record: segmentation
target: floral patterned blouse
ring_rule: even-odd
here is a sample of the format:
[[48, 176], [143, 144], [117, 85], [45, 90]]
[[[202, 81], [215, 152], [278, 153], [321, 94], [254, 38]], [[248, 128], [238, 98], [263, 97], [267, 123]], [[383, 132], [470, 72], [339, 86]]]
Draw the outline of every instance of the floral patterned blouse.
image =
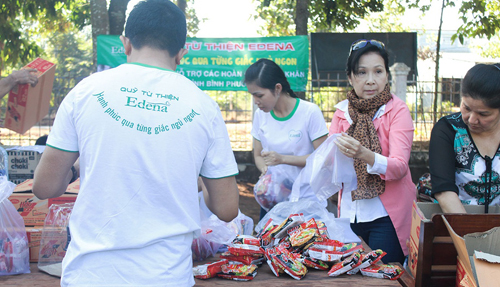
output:
[[442, 118], [437, 122], [432, 131], [429, 150], [429, 166], [431, 175], [432, 189], [432, 195], [444, 191], [455, 191], [458, 195], [463, 204], [482, 205], [488, 203], [491, 205], [500, 205], [500, 145], [494, 157], [483, 156], [479, 153], [466, 125], [463, 121], [461, 113], [455, 113]]

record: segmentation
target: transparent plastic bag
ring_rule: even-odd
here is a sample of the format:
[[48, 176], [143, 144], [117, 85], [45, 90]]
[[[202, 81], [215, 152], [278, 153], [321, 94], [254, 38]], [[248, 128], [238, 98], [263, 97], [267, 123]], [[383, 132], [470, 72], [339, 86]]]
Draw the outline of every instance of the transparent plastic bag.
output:
[[60, 277], [62, 272], [62, 261], [65, 255], [71, 239], [69, 228], [69, 221], [71, 213], [73, 209], [74, 203], [64, 203], [62, 204], [54, 204], [49, 207], [49, 211], [45, 219], [40, 244], [38, 266], [39, 269], [51, 275]]
[[274, 207], [277, 203], [285, 201], [289, 199], [294, 181], [294, 178], [290, 175], [289, 166], [283, 165], [277, 165], [275, 166], [269, 166], [265, 175], [264, 174], [254, 186], [254, 197], [261, 207], [267, 211]]
[[5, 149], [1, 147], [0, 148], [0, 176], [5, 176], [8, 180], [8, 155]]
[[225, 222], [221, 220], [211, 212], [205, 204], [202, 191], [199, 194], [200, 217], [201, 233], [197, 238], [193, 239], [192, 246], [193, 259], [197, 261], [201, 261], [216, 254], [220, 247], [231, 242], [236, 237], [236, 232]]
[[346, 156], [338, 150], [335, 140], [341, 134], [334, 134], [330, 136], [307, 158], [305, 167], [302, 169], [293, 186], [290, 201], [296, 201], [302, 198], [303, 190], [310, 188], [313, 192], [319, 201], [326, 200], [343, 188], [347, 190], [352, 190], [356, 185], [356, 174], [354, 168], [353, 159]]
[[272, 219], [273, 224], [279, 224], [281, 223], [292, 214], [302, 213], [305, 221], [309, 220], [313, 218], [317, 221], [321, 221], [325, 223], [330, 238], [343, 242], [360, 242], [359, 238], [354, 233], [350, 227], [349, 218], [335, 218], [334, 214], [330, 213], [320, 202], [314, 200], [304, 199], [300, 199], [299, 201], [291, 202], [291, 201], [279, 203], [264, 216], [255, 227], [255, 232], [259, 233], [269, 219]]
[[24, 221], [8, 198], [12, 193], [16, 185], [8, 180], [6, 176], [0, 176], [0, 275], [8, 275], [30, 273], [29, 260], [29, 251], [27, 235], [26, 234]]

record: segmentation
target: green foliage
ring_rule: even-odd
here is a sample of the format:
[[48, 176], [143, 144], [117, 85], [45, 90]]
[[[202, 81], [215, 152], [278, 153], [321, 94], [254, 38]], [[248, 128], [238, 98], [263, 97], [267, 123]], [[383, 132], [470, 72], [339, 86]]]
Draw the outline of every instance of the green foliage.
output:
[[[372, 12], [378, 12], [384, 10], [383, 0], [310, 0], [309, 5], [309, 12], [308, 31], [323, 32], [340, 30], [345, 31], [353, 30], [358, 25], [360, 20]], [[294, 21], [295, 13], [295, 5], [296, 1], [290, 0], [257, 0], [258, 5], [256, 18], [260, 18], [264, 19], [266, 23], [261, 34], [269, 36], [276, 36], [295, 35], [295, 25]]]
[[70, 90], [82, 79], [92, 73], [92, 44], [89, 33], [81, 33], [76, 28], [66, 33], [55, 33], [49, 40], [47, 48], [48, 59], [56, 64], [56, 78], [54, 83], [53, 94], [51, 105], [53, 107], [58, 107], [62, 100]]
[[384, 2], [384, 7], [383, 11], [379, 12], [370, 13], [365, 19], [368, 24], [370, 32], [409, 32], [410, 30], [407, 20], [406, 22], [402, 17], [405, 12], [406, 8], [402, 5], [400, 1], [392, 0], [388, 0]]
[[[3, 1], [0, 5], [0, 69], [5, 66], [14, 67], [28, 62], [43, 53], [42, 49], [36, 44], [36, 37], [31, 33], [39, 31], [44, 31], [48, 33], [56, 31], [63, 31], [69, 27], [69, 19], [78, 20], [83, 23], [86, 21], [83, 16], [80, 17], [78, 13], [84, 15], [86, 0], [11, 0]], [[38, 28], [30, 32], [27, 30], [26, 23], [32, 22], [36, 23]], [[73, 14], [76, 13], [72, 18], [68, 16]]]
[[199, 30], [199, 26], [200, 22], [204, 22], [205, 20], [206, 19], [201, 19], [201, 20], [197, 17], [195, 9], [191, 8], [189, 4], [194, 2], [194, 0], [188, 0], [188, 5], [185, 13], [186, 17], [187, 25], [188, 37], [195, 37], [196, 35]]
[[481, 43], [483, 44], [472, 47], [477, 51], [478, 54], [482, 56], [482, 57], [495, 59], [496, 58], [500, 58], [500, 36], [498, 35], [496, 36], [486, 43]]
[[500, 1], [482, 0], [464, 0], [459, 10], [460, 18], [463, 22], [463, 23], [452, 37], [452, 41], [459, 40], [463, 45], [465, 37], [485, 37], [489, 40], [500, 32]]

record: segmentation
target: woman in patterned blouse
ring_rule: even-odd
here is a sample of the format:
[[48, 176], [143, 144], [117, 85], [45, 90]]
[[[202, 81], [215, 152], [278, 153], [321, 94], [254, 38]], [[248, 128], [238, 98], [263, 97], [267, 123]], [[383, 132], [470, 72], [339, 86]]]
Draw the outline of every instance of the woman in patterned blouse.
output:
[[478, 64], [468, 71], [462, 82], [461, 95], [462, 99], [459, 113], [455, 113], [442, 118], [437, 122], [432, 131], [429, 151], [431, 180], [432, 184], [432, 194], [438, 201], [444, 213], [466, 213], [463, 204], [484, 205], [486, 214], [491, 206], [500, 204], [500, 64], [489, 65], [485, 64]]

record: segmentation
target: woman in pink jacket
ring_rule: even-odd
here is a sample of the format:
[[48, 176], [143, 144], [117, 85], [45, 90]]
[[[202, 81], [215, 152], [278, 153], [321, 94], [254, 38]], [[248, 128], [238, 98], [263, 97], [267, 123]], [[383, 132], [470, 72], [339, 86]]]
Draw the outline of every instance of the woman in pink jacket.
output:
[[414, 128], [409, 109], [403, 101], [390, 93], [389, 78], [388, 55], [382, 42], [375, 40], [358, 40], [352, 44], [347, 63], [347, 75], [353, 89], [347, 93], [347, 99], [337, 104], [329, 134], [342, 133], [337, 140], [337, 146], [345, 155], [354, 159], [354, 167], [357, 179], [357, 186], [352, 190], [343, 190], [339, 195], [339, 217], [350, 218], [352, 230], [359, 236], [373, 249], [381, 249], [388, 253], [382, 260], [386, 262], [403, 262], [408, 252], [406, 245], [410, 232], [412, 202], [416, 194], [408, 164], [412, 145]]

